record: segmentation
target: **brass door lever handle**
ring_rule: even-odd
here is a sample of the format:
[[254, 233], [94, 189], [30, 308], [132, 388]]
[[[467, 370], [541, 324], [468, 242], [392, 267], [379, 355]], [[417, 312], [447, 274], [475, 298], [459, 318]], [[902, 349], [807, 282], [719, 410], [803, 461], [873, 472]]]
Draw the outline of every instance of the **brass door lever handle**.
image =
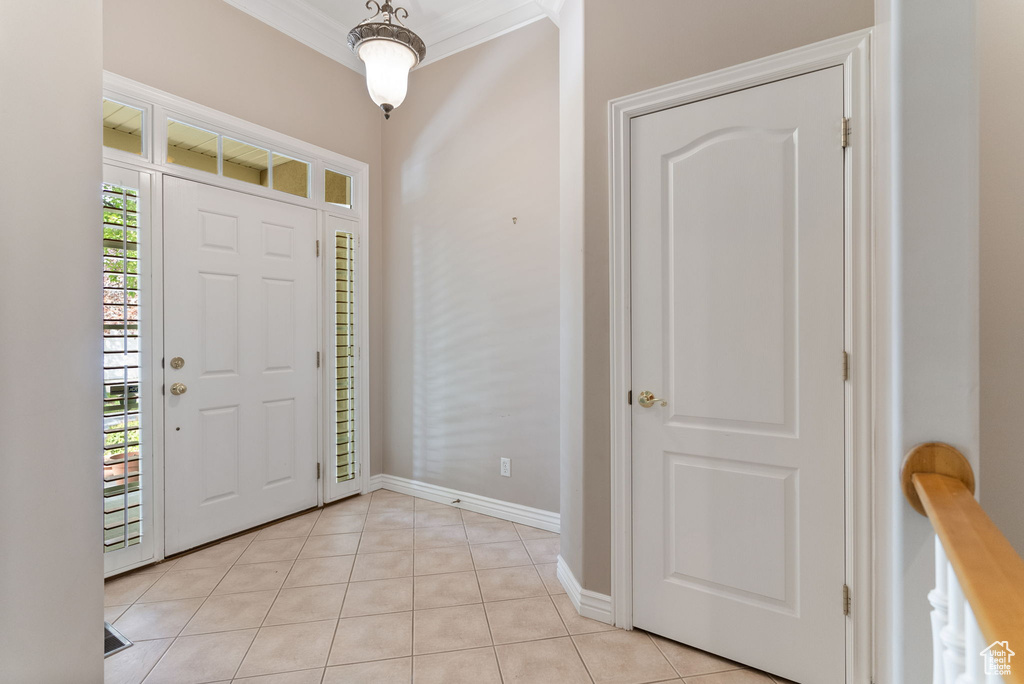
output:
[[638, 397], [638, 404], [644, 408], [650, 408], [658, 401], [662, 407], [667, 406], [667, 400], [656, 398], [652, 392], [648, 391], [642, 391]]

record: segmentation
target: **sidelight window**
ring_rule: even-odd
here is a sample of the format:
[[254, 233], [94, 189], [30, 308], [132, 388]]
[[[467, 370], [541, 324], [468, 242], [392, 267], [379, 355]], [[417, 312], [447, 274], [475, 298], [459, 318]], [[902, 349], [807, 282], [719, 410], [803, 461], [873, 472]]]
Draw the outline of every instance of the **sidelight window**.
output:
[[140, 351], [140, 326], [139, 193], [137, 189], [104, 183], [102, 187], [102, 255], [103, 267], [102, 300], [103, 322], [103, 435], [102, 458], [103, 481], [104, 551], [113, 551], [140, 543], [142, 534], [141, 478], [148, 475], [141, 472]]
[[356, 475], [355, 426], [355, 396], [356, 340], [354, 327], [355, 241], [351, 234], [338, 232], [335, 236], [335, 342], [336, 444], [336, 482], [351, 481]]

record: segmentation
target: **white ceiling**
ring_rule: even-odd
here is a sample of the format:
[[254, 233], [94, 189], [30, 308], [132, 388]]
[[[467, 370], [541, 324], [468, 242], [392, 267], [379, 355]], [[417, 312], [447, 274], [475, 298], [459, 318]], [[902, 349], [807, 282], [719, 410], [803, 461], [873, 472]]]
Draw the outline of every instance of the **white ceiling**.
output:
[[[427, 56], [423, 64], [427, 64], [491, 39], [539, 19], [549, 17], [555, 22], [564, 0], [393, 0], [393, 5], [407, 8], [409, 16], [404, 23], [424, 40], [427, 46]], [[362, 62], [347, 48], [346, 37], [351, 28], [373, 13], [365, 8], [365, 0], [223, 0], [228, 3], [324, 54], [342, 64], [362, 73]]]

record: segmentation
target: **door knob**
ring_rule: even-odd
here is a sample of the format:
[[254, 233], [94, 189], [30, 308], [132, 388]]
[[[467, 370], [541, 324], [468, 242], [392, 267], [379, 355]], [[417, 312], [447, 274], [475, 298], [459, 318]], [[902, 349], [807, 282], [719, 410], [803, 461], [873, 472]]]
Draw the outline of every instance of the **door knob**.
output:
[[667, 406], [667, 400], [656, 398], [652, 392], [648, 391], [642, 391], [638, 397], [638, 403], [644, 408], [649, 408], [659, 401], [661, 406]]
[[175, 356], [170, 362], [170, 366], [174, 369], [181, 369], [185, 364], [183, 357], [179, 357]]
[[183, 383], [178, 382], [172, 384], [170, 390], [171, 394], [176, 396], [184, 394], [187, 390], [187, 386]]

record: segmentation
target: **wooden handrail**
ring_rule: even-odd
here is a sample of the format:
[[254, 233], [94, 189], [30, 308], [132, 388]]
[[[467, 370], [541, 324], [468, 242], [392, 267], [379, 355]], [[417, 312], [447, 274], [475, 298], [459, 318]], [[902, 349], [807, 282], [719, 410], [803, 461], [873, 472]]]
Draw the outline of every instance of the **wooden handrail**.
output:
[[[910, 453], [904, 465], [903, 480], [910, 483], [938, 537], [986, 642], [1006, 641], [1018, 651], [1009, 681], [1024, 684], [1024, 562], [973, 496], [973, 475], [965, 458], [963, 463], [969, 476], [970, 487], [963, 467], [950, 467], [948, 461], [929, 473], [921, 451], [941, 447], [955, 451], [946, 445], [929, 444], [920, 446]], [[948, 454], [942, 454], [939, 460], [945, 460]]]

